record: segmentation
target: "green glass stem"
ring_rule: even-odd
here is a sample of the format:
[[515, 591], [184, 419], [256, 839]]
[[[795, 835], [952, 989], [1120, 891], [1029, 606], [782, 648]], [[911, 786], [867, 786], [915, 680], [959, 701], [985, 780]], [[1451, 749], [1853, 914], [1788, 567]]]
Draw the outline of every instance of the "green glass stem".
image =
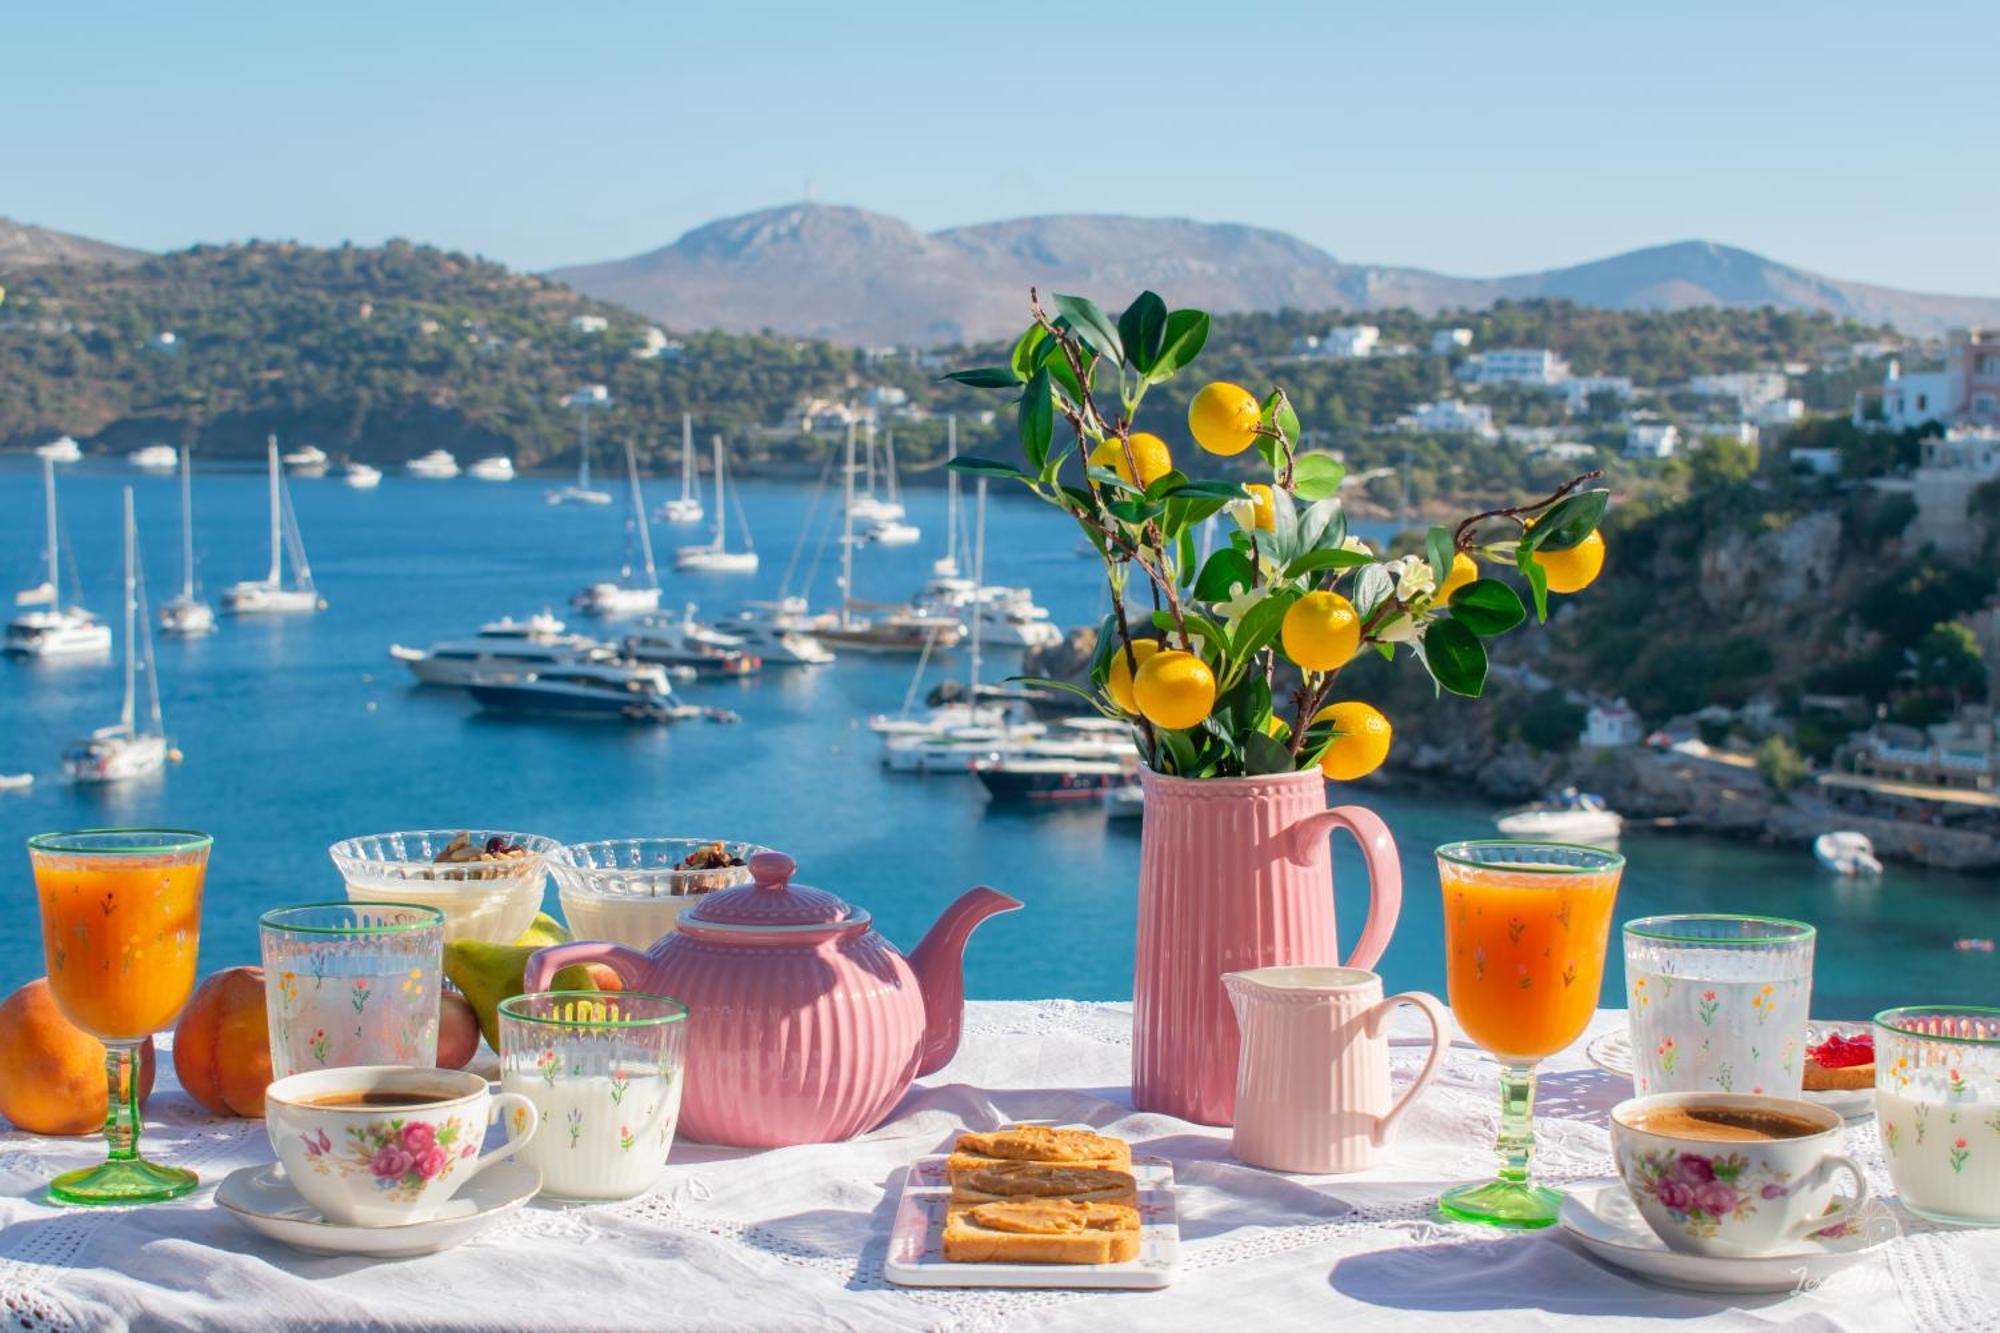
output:
[[106, 1042], [107, 1114], [104, 1131], [108, 1149], [107, 1160], [113, 1162], [137, 1160], [141, 1121], [139, 1102], [141, 1069], [137, 1042]]
[[88, 1206], [112, 1206], [142, 1204], [182, 1197], [197, 1188], [198, 1180], [194, 1172], [147, 1161], [138, 1154], [141, 1120], [139, 1104], [142, 1070], [139, 1041], [106, 1042], [107, 1110], [105, 1125], [107, 1159], [99, 1165], [62, 1174], [49, 1183], [49, 1197], [55, 1203]]
[[1557, 1192], [1531, 1183], [1530, 1172], [1533, 1149], [1532, 1117], [1536, 1084], [1534, 1064], [1502, 1063], [1500, 1077], [1502, 1104], [1496, 1148], [1501, 1167], [1495, 1179], [1446, 1191], [1439, 1200], [1439, 1212], [1449, 1219], [1485, 1225], [1525, 1229], [1545, 1227], [1557, 1221], [1562, 1197]]
[[1533, 1064], [1518, 1065], [1503, 1063], [1500, 1070], [1501, 1108], [1499, 1132], [1496, 1147], [1501, 1164], [1499, 1179], [1524, 1184], [1529, 1180], [1534, 1141], [1532, 1120], [1537, 1078]]

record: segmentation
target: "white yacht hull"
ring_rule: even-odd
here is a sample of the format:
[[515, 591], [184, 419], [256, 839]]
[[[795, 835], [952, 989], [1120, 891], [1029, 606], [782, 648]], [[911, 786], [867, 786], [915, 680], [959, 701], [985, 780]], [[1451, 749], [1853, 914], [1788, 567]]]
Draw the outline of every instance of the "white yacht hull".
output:
[[262, 581], [237, 583], [225, 591], [222, 598], [224, 609], [235, 615], [299, 614], [315, 612], [321, 608], [318, 593], [309, 589], [287, 589]]
[[503, 457], [497, 457], [477, 461], [469, 468], [469, 475], [476, 480], [491, 482], [509, 482], [515, 479], [516, 473], [511, 460]]
[[362, 465], [350, 467], [344, 474], [343, 481], [349, 488], [366, 490], [378, 488], [383, 480], [380, 470]]
[[160, 608], [159, 616], [162, 632], [172, 636], [186, 638], [199, 637], [215, 631], [217, 624], [214, 609], [204, 601], [177, 597]]
[[741, 552], [721, 551], [708, 547], [684, 547], [676, 551], [675, 566], [677, 570], [705, 573], [754, 574], [759, 569], [759, 558], [756, 552]]
[[701, 502], [693, 500], [670, 500], [661, 506], [658, 512], [661, 518], [671, 523], [680, 524], [700, 523], [705, 517], [705, 510]]
[[7, 625], [4, 650], [9, 654], [43, 659], [96, 657], [110, 654], [113, 636], [108, 625], [69, 611], [37, 611], [18, 617]]
[[650, 614], [658, 612], [661, 592], [658, 588], [628, 588], [613, 584], [595, 584], [577, 594], [572, 600], [572, 604], [587, 614], [605, 618], [614, 618]]
[[1882, 875], [1883, 865], [1873, 852], [1872, 843], [1865, 835], [1850, 830], [1819, 835], [1812, 844], [1813, 853], [1821, 867], [1835, 874], [1850, 877], [1869, 877]]
[[907, 513], [902, 503], [878, 499], [871, 496], [858, 496], [852, 502], [851, 513], [856, 522], [892, 522], [904, 518]]
[[551, 505], [574, 504], [606, 506], [612, 503], [613, 497], [607, 492], [571, 486], [545, 492], [545, 501]]
[[151, 735], [94, 738], [64, 757], [65, 770], [76, 783], [89, 785], [102, 784], [128, 780], [159, 771], [166, 761], [167, 747], [163, 737]]
[[1530, 810], [1501, 817], [1495, 821], [1498, 831], [1507, 837], [1601, 846], [1615, 844], [1622, 835], [1622, 817], [1612, 811], [1594, 810]]

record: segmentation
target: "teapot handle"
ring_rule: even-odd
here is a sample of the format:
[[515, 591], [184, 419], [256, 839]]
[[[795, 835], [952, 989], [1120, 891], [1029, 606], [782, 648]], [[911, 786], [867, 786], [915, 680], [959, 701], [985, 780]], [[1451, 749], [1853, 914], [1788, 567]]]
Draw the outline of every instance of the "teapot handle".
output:
[[544, 947], [530, 956], [524, 970], [524, 990], [528, 992], [547, 991], [556, 974], [565, 967], [583, 963], [603, 963], [618, 976], [626, 991], [645, 990], [643, 979], [650, 961], [646, 956], [624, 946], [607, 942], [583, 941]]

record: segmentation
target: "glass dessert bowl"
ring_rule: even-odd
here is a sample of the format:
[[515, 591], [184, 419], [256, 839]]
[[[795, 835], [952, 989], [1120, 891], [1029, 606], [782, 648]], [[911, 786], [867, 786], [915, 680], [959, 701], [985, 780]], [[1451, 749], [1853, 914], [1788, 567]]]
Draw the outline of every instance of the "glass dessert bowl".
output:
[[445, 939], [510, 944], [526, 930], [542, 907], [548, 858], [560, 845], [552, 838], [510, 831], [462, 828], [392, 832], [343, 840], [328, 849], [344, 880], [349, 901], [415, 904], [439, 909], [445, 916]]
[[682, 911], [705, 894], [751, 882], [747, 861], [766, 848], [745, 842], [685, 837], [648, 837], [569, 844], [556, 849], [549, 858], [565, 920], [576, 939], [609, 941], [644, 952], [674, 928]]

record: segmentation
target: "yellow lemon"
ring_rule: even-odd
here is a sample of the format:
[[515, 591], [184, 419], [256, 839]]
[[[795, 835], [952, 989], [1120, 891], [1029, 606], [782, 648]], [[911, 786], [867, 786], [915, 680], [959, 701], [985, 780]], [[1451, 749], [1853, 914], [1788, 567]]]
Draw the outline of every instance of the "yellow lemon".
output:
[[1209, 667], [1199, 658], [1185, 651], [1170, 650], [1157, 653], [1142, 664], [1133, 683], [1133, 691], [1139, 712], [1156, 725], [1173, 730], [1181, 730], [1197, 726], [1209, 715], [1216, 697], [1216, 681]]
[[1251, 393], [1236, 384], [1225, 382], [1212, 382], [1200, 390], [1191, 402], [1188, 415], [1189, 428], [1197, 443], [1206, 451], [1223, 456], [1235, 456], [1254, 444], [1261, 414], [1259, 402]]
[[1535, 554], [1547, 577], [1549, 591], [1566, 594], [1578, 592], [1593, 582], [1602, 570], [1606, 555], [1605, 543], [1600, 533], [1593, 531], [1584, 541], [1569, 549], [1560, 551], [1537, 550]]
[[[1105, 689], [1117, 707], [1127, 713], [1137, 713], [1139, 709], [1134, 697], [1132, 674], [1124, 647], [1121, 643], [1114, 651], [1107, 670]], [[1131, 655], [1141, 667], [1161, 649], [1159, 641], [1152, 639], [1136, 639], [1131, 646]]]
[[1244, 489], [1248, 494], [1252, 508], [1252, 527], [1264, 531], [1273, 531], [1275, 525], [1274, 498], [1272, 486], [1252, 483], [1245, 485]]
[[1476, 562], [1466, 553], [1458, 552], [1454, 556], [1446, 578], [1438, 588], [1434, 599], [1437, 604], [1442, 605], [1448, 602], [1453, 593], [1478, 579], [1479, 573]]
[[1091, 465], [1112, 470], [1123, 480], [1142, 489], [1172, 470], [1173, 464], [1168, 446], [1159, 436], [1137, 431], [1129, 436], [1131, 452], [1138, 465], [1138, 477], [1136, 481], [1126, 457], [1124, 445], [1116, 439], [1106, 440], [1093, 451], [1088, 461]]
[[1390, 747], [1393, 732], [1390, 723], [1376, 708], [1362, 701], [1344, 701], [1322, 708], [1314, 717], [1314, 722], [1331, 720], [1337, 735], [1322, 756], [1320, 766], [1325, 776], [1337, 781], [1354, 781], [1371, 773], [1383, 763]]
[[1287, 610], [1281, 628], [1281, 640], [1287, 657], [1306, 671], [1323, 672], [1341, 667], [1359, 651], [1361, 636], [1360, 621], [1351, 603], [1342, 595], [1329, 591], [1314, 591], [1303, 596]]

